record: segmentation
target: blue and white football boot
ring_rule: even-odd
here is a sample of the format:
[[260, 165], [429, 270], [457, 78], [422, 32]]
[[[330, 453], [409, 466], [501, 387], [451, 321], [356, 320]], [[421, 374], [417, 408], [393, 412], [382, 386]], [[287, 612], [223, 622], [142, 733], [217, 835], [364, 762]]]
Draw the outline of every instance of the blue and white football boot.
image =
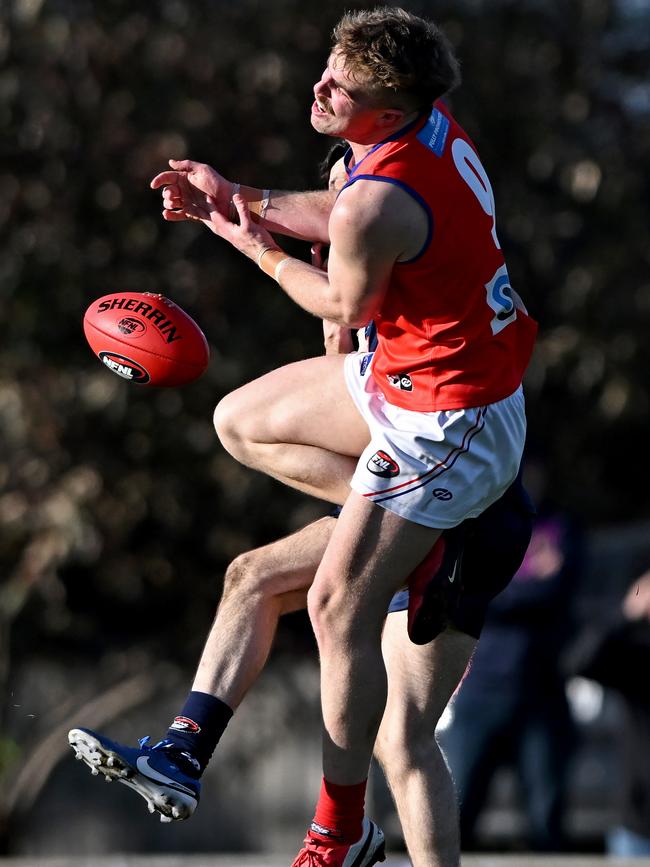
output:
[[76, 759], [83, 761], [90, 768], [93, 775], [103, 774], [107, 782], [116, 780], [132, 788], [147, 801], [149, 813], [159, 812], [162, 823], [185, 819], [192, 815], [198, 803], [200, 795], [200, 781], [186, 773], [178, 765], [184, 765], [187, 769], [196, 768], [197, 776], [200, 770], [198, 763], [190, 754], [178, 752], [178, 746], [167, 740], [162, 740], [150, 747], [149, 737], [141, 738], [137, 748], [122, 745], [88, 729], [76, 728], [69, 731], [68, 740], [75, 753]]

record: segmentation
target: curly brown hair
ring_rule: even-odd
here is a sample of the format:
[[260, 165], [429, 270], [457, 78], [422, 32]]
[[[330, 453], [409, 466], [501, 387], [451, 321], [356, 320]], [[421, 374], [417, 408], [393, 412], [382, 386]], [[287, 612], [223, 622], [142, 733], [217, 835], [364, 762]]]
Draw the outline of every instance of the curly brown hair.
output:
[[459, 63], [447, 38], [433, 22], [414, 15], [399, 7], [378, 7], [368, 10], [360, 10], [346, 13], [335, 27], [333, 33], [333, 51], [341, 55], [350, 74], [368, 88], [371, 98], [379, 102], [389, 99], [420, 109], [427, 109], [438, 98], [458, 85], [460, 81]]

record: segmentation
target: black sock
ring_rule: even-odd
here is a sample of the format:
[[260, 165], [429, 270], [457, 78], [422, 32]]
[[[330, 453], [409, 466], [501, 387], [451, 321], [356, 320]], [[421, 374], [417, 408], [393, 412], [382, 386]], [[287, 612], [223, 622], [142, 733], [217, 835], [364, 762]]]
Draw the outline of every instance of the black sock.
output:
[[204, 771], [225, 729], [233, 714], [233, 710], [221, 700], [203, 692], [191, 691], [180, 714], [176, 716], [166, 735], [166, 739], [172, 741], [179, 750], [190, 753], [200, 764], [199, 776]]

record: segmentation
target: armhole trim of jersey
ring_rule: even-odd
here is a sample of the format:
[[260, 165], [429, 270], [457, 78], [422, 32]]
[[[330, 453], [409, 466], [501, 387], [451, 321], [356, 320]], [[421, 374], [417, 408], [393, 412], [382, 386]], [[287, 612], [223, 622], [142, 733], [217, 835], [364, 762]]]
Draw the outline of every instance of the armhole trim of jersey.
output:
[[416, 255], [406, 260], [397, 260], [396, 265], [405, 265], [410, 264], [422, 257], [429, 247], [433, 236], [434, 226], [433, 215], [429, 206], [420, 194], [407, 184], [398, 179], [388, 177], [379, 175], [368, 175], [363, 174], [352, 176], [348, 182], [339, 190], [339, 195], [344, 190], [359, 180], [366, 180], [377, 181], [392, 184], [402, 189], [414, 199], [424, 211], [427, 221], [427, 234], [424, 242], [421, 248]]

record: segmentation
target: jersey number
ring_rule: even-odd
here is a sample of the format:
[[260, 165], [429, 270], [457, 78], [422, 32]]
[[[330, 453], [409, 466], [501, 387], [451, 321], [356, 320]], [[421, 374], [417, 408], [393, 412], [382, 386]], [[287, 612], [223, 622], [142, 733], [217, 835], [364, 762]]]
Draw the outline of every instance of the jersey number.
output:
[[[452, 156], [458, 172], [474, 194], [486, 215], [492, 218], [492, 238], [497, 249], [501, 249], [496, 230], [496, 219], [494, 195], [489, 179], [475, 152], [463, 139], [457, 138], [452, 142]], [[492, 333], [496, 334], [516, 319], [516, 306], [513, 299], [507, 268], [504, 263], [496, 272], [491, 280], [485, 285], [488, 304], [495, 314], [491, 322]]]

